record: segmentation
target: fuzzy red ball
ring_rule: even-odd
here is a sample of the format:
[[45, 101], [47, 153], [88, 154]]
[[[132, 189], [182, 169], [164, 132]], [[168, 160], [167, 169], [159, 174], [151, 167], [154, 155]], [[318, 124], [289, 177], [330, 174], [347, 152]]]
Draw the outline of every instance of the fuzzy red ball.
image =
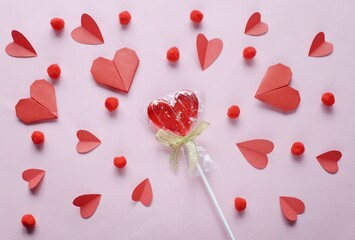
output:
[[173, 47], [171, 48], [167, 51], [166, 58], [171, 62], [176, 62], [178, 61], [180, 57], [180, 53], [178, 48], [177, 47]]
[[58, 17], [51, 19], [50, 24], [54, 30], [59, 31], [63, 29], [65, 25], [65, 23], [63, 19], [61, 18], [56, 18]]
[[293, 144], [291, 148], [291, 153], [294, 155], [298, 156], [304, 153], [305, 149], [304, 144], [300, 142], [297, 142], [293, 143]]
[[33, 215], [29, 214], [25, 214], [25, 216], [24, 214], [21, 220], [22, 225], [28, 229], [33, 229], [35, 227], [36, 221]]
[[247, 203], [245, 199], [244, 198], [236, 197], [234, 202], [235, 208], [238, 212], [245, 210], [245, 209], [247, 205]]
[[37, 144], [41, 144], [43, 143], [45, 138], [44, 134], [40, 131], [34, 131], [31, 136], [31, 138], [34, 144], [39, 145]]
[[323, 94], [321, 99], [324, 105], [328, 106], [332, 106], [335, 102], [335, 98], [333, 94], [329, 92], [327, 92]]
[[190, 17], [191, 21], [195, 22], [196, 23], [200, 23], [203, 19], [204, 16], [203, 13], [198, 10], [193, 10], [192, 12], [191, 10]]
[[131, 20], [131, 15], [128, 11], [124, 11], [120, 13], [119, 14], [119, 21], [121, 25], [128, 25]]
[[61, 70], [58, 64], [52, 64], [47, 68], [47, 72], [50, 78], [54, 79], [58, 79], [59, 78], [61, 74]]
[[240, 108], [236, 105], [231, 105], [233, 106], [229, 107], [227, 114], [229, 118], [234, 119], [238, 118], [240, 114]]
[[114, 164], [117, 168], [121, 168], [120, 169], [125, 167], [127, 163], [127, 161], [125, 157], [123, 156], [119, 156], [121, 157], [115, 157], [114, 160]]
[[256, 54], [256, 52], [257, 52], [255, 48], [251, 46], [247, 46], [249, 47], [244, 48], [243, 53], [243, 57], [248, 60], [254, 58]]
[[107, 110], [111, 112], [115, 110], [116, 110], [119, 105], [119, 102], [117, 98], [115, 97], [108, 97], [105, 101], [105, 106]]

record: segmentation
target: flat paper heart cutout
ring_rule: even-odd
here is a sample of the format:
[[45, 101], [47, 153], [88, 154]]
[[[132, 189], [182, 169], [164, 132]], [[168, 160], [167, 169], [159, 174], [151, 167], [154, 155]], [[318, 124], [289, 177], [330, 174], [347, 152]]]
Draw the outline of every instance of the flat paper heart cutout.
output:
[[95, 135], [90, 132], [86, 130], [78, 130], [77, 133], [77, 137], [79, 141], [76, 146], [76, 148], [77, 152], [83, 154], [83, 153], [87, 153], [91, 151], [97, 147], [101, 144], [101, 142]]
[[267, 154], [271, 153], [274, 149], [274, 145], [271, 141], [263, 139], [253, 139], [255, 140], [244, 141], [246, 142], [241, 142], [236, 144], [239, 149], [247, 161], [253, 166], [258, 169], [263, 169], [267, 166], [268, 162], [268, 159]]
[[333, 174], [337, 173], [338, 169], [338, 162], [341, 158], [342, 157], [342, 153], [340, 151], [336, 150], [332, 150], [324, 153], [316, 157], [318, 161], [323, 168], [325, 170], [328, 172]]
[[43, 79], [41, 79], [33, 82], [30, 88], [30, 98], [22, 99], [19, 100], [15, 107], [17, 117], [26, 124], [36, 123], [47, 120], [57, 119], [58, 117], [56, 102], [55, 92], [53, 84]]
[[137, 69], [140, 61], [135, 51], [131, 49], [127, 48], [123, 48], [115, 52], [116, 53], [113, 61], [100, 57], [94, 60], [91, 69], [91, 73], [93, 77], [96, 82], [112, 88], [118, 90], [128, 93], [134, 78]]
[[152, 188], [150, 183], [149, 178], [147, 178], [141, 182], [134, 190], [132, 194], [132, 200], [135, 201], [140, 201], [143, 205], [147, 207], [150, 206], [151, 202], [152, 202], [153, 196]]
[[152, 124], [159, 129], [162, 129], [178, 135], [183, 136], [187, 135], [196, 119], [198, 114], [199, 104], [198, 97], [192, 92], [187, 90], [183, 90], [176, 93], [171, 101], [164, 99], [158, 99], [153, 101], [148, 105], [147, 112], [149, 118]]
[[81, 15], [81, 26], [78, 27], [74, 29], [71, 33], [72, 38], [76, 41], [83, 44], [87, 44], [94, 45], [103, 44], [104, 40], [100, 30], [97, 24], [91, 16], [85, 13]]
[[258, 12], [254, 12], [256, 13], [253, 13], [247, 22], [244, 33], [248, 35], [255, 36], [257, 36], [265, 34], [268, 30], [268, 26], [266, 23], [262, 22], [261, 21], [261, 14]]
[[323, 32], [319, 32], [314, 38], [310, 47], [309, 51], [308, 56], [315, 57], [321, 57], [329, 55], [333, 50], [333, 44], [325, 41], [325, 35]]
[[73, 201], [73, 205], [80, 207], [80, 214], [82, 218], [86, 219], [91, 217], [95, 212], [100, 202], [101, 198], [101, 194], [87, 194], [76, 197]]
[[28, 182], [28, 188], [31, 190], [37, 187], [42, 180], [45, 174], [45, 171], [40, 169], [26, 169], [22, 174], [23, 181], [24, 180]]
[[206, 69], [217, 59], [221, 52], [223, 48], [223, 43], [221, 39], [215, 38], [211, 40], [208, 41], [206, 37], [202, 34], [198, 34], [196, 41], [197, 51], [200, 63], [202, 70]]
[[305, 204], [300, 199], [292, 197], [286, 196], [280, 196], [279, 200], [280, 202], [281, 209], [284, 215], [288, 220], [293, 222], [297, 220], [297, 216], [300, 214], [303, 214], [305, 210]]
[[6, 46], [5, 50], [6, 52], [9, 56], [23, 58], [34, 57], [38, 56], [35, 50], [31, 44], [23, 34], [16, 30], [13, 30], [11, 33], [13, 40], [14, 41], [10, 43]]
[[291, 82], [292, 73], [291, 69], [287, 66], [280, 63], [269, 67], [259, 87], [255, 96], [258, 99], [284, 112], [295, 110], [298, 106], [301, 99], [300, 98], [299, 92], [295, 89], [289, 86], [290, 80]]

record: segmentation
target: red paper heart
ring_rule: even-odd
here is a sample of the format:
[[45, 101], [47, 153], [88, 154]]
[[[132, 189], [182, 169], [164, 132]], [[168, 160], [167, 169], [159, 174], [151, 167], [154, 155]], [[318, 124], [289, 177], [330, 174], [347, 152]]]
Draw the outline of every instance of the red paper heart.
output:
[[100, 30], [98, 26], [92, 17], [87, 14], [82, 14], [81, 19], [81, 26], [78, 27], [73, 30], [71, 34], [72, 38], [76, 41], [83, 44], [89, 44], [94, 45], [103, 44], [104, 40]]
[[273, 151], [274, 146], [272, 142], [267, 140], [261, 139], [254, 139], [256, 140], [251, 140], [243, 142], [238, 143], [236, 144], [239, 149], [247, 161], [253, 166], [258, 169], [263, 169], [267, 166], [268, 162], [268, 158], [266, 154], [268, 154]]
[[208, 68], [217, 58], [220, 54], [222, 50], [223, 46], [223, 44], [222, 40], [216, 38], [208, 41], [206, 37], [202, 34], [198, 34], [196, 41], [197, 50], [200, 63], [202, 70], [204, 70]]
[[101, 198], [101, 194], [86, 194], [76, 197], [73, 201], [73, 205], [80, 207], [80, 214], [82, 218], [87, 219], [85, 218], [90, 218], [95, 212], [100, 202]]
[[132, 194], [132, 200], [135, 201], [140, 201], [143, 205], [148, 207], [151, 203], [153, 198], [153, 194], [150, 182], [148, 178], [144, 180], [134, 189], [134, 190]]
[[116, 53], [113, 61], [100, 57], [94, 60], [91, 68], [91, 72], [93, 77], [97, 83], [122, 91], [127, 93], [129, 90], [135, 75], [137, 69], [139, 64], [139, 59], [137, 55], [134, 50], [127, 48], [123, 48], [115, 52]]
[[185, 136], [190, 130], [198, 114], [199, 104], [198, 99], [194, 93], [187, 90], [183, 90], [176, 93], [173, 99], [170, 101], [162, 99], [155, 100], [150, 103], [147, 110], [148, 116], [151, 121], [157, 128], [166, 130], [178, 135]]
[[13, 30], [11, 34], [12, 34], [13, 42], [7, 45], [5, 49], [6, 53], [11, 56], [16, 57], [24, 57], [22, 58], [29, 57], [33, 57], [37, 56], [37, 54], [35, 50], [32, 46], [30, 42], [27, 40], [25, 36], [18, 31], [17, 30]]
[[247, 23], [245, 28], [245, 32], [244, 33], [248, 35], [256, 36], [265, 34], [268, 30], [268, 26], [266, 23], [262, 22], [261, 21], [261, 14], [258, 12], [254, 12], [256, 13], [252, 14]]
[[314, 38], [310, 47], [308, 56], [315, 57], [321, 57], [329, 55], [333, 50], [333, 44], [325, 41], [325, 35], [323, 32], [319, 32]]
[[316, 157], [318, 161], [321, 165], [323, 168], [323, 169], [332, 174], [337, 173], [338, 169], [338, 162], [341, 158], [342, 157], [342, 153], [341, 152], [336, 150], [332, 150], [324, 153]]
[[296, 221], [298, 215], [304, 213], [305, 209], [305, 204], [300, 199], [292, 197], [284, 196], [280, 196], [279, 200], [280, 202], [281, 209], [285, 217], [290, 221]]
[[90, 132], [86, 130], [81, 130], [77, 131], [77, 137], [79, 141], [76, 146], [76, 148], [77, 152], [82, 153], [87, 153], [91, 151], [97, 147], [101, 144], [101, 141], [94, 135]]
[[21, 99], [19, 101], [15, 106], [16, 112], [17, 117], [23, 122], [27, 124], [35, 123], [47, 120], [57, 119], [58, 117], [56, 102], [54, 86], [49, 82], [43, 79], [34, 81], [30, 88], [30, 92], [31, 98]]
[[40, 169], [26, 169], [22, 174], [23, 181], [24, 180], [28, 182], [28, 188], [31, 190], [35, 188], [36, 188], [43, 178], [45, 174], [45, 171]]

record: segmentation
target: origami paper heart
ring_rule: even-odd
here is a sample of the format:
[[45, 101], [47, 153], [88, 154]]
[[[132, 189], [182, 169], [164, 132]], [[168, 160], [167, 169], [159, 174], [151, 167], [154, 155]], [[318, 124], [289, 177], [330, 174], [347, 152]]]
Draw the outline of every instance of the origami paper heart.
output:
[[255, 96], [258, 99], [284, 112], [295, 110], [298, 106], [300, 101], [300, 96], [298, 91], [293, 88], [288, 86], [290, 82], [292, 75], [291, 69], [287, 66], [279, 63], [280, 64], [273, 65], [269, 67], [259, 87]]
[[222, 50], [223, 46], [223, 44], [222, 40], [216, 38], [208, 41], [206, 37], [202, 34], [198, 34], [196, 41], [197, 50], [200, 63], [202, 70], [204, 70], [208, 68], [217, 58], [220, 54]]
[[292, 197], [284, 196], [280, 196], [279, 200], [280, 202], [281, 209], [284, 215], [289, 221], [293, 221], [293, 222], [297, 220], [297, 216], [300, 214], [304, 213], [305, 209], [305, 204], [300, 199]]
[[95, 212], [100, 202], [101, 198], [101, 194], [86, 194], [76, 197], [73, 201], [73, 205], [80, 207], [80, 214], [82, 218], [87, 219], [85, 218], [90, 218]]
[[141, 182], [134, 190], [132, 194], [132, 200], [135, 201], [140, 201], [143, 205], [148, 207], [151, 203], [153, 198], [153, 194], [150, 182], [148, 178], [147, 178]]
[[28, 188], [31, 190], [35, 188], [36, 188], [43, 178], [45, 174], [45, 171], [40, 169], [26, 169], [22, 174], [23, 181], [24, 180], [28, 182]]
[[254, 139], [256, 140], [251, 140], [243, 142], [238, 143], [236, 144], [239, 149], [247, 161], [253, 166], [258, 169], [263, 169], [267, 166], [268, 162], [268, 158], [266, 154], [268, 154], [273, 151], [274, 146], [272, 142], [267, 140], [261, 139]]
[[333, 50], [333, 44], [325, 41], [325, 35], [323, 32], [319, 32], [314, 38], [310, 47], [308, 56], [315, 57], [321, 57], [329, 55]]
[[56, 104], [55, 92], [53, 84], [43, 79], [41, 79], [33, 82], [30, 88], [30, 93], [31, 97], [29, 98], [19, 100], [15, 107], [17, 117], [23, 122], [27, 124], [35, 123], [47, 120], [57, 119], [58, 117], [57, 109]]
[[139, 64], [139, 59], [137, 55], [134, 50], [127, 48], [123, 48], [115, 52], [116, 53], [113, 61], [100, 57], [94, 60], [91, 69], [91, 73], [95, 81], [100, 84], [128, 93], [133, 80], [137, 69]]
[[103, 44], [104, 40], [100, 30], [98, 26], [92, 17], [87, 14], [82, 14], [81, 19], [81, 26], [78, 27], [73, 30], [71, 34], [72, 38], [76, 41], [83, 44], [89, 44], [94, 45]]
[[169, 102], [166, 100], [160, 99], [152, 101], [148, 106], [147, 111], [148, 116], [151, 121], [157, 128], [166, 130], [181, 136], [185, 136], [190, 130], [198, 114], [199, 104], [198, 98], [196, 96], [193, 92], [187, 90], [183, 90], [176, 93], [173, 100]]
[[18, 31], [14, 30], [10, 33], [12, 34], [13, 42], [7, 45], [5, 49], [6, 53], [11, 56], [16, 57], [24, 58], [29, 57], [33, 57], [37, 56], [37, 54], [35, 50], [32, 46], [30, 42], [27, 40], [25, 36]]
[[332, 150], [324, 153], [316, 157], [319, 163], [320, 163], [324, 170], [325, 170], [330, 173], [334, 174], [337, 173], [338, 169], [338, 162], [341, 158], [342, 157], [342, 153], [341, 152], [336, 150]]
[[97, 147], [101, 144], [101, 141], [94, 135], [90, 132], [85, 130], [81, 130], [77, 131], [77, 137], [79, 140], [79, 141], [76, 146], [76, 149], [78, 153], [87, 153], [91, 151]]
[[268, 26], [266, 23], [262, 22], [261, 21], [261, 14], [258, 12], [256, 12], [252, 14], [247, 23], [245, 28], [245, 32], [244, 33], [248, 35], [256, 36], [265, 34], [268, 30]]

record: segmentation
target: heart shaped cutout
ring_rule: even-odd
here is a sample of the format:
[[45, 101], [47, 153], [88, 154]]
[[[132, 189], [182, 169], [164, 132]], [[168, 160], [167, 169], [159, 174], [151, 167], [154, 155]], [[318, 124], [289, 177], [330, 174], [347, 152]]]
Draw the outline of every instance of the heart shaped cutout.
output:
[[73, 205], [79, 207], [80, 207], [80, 214], [82, 218], [86, 219], [91, 217], [95, 212], [100, 202], [101, 198], [101, 194], [86, 194], [76, 197], [73, 201]]
[[81, 26], [78, 27], [73, 30], [71, 34], [72, 38], [76, 41], [83, 44], [96, 45], [105, 43], [104, 42], [104, 40], [100, 30], [97, 24], [91, 16], [85, 13], [81, 15]]
[[114, 61], [100, 57], [94, 60], [91, 69], [91, 73], [94, 79], [97, 83], [102, 84], [111, 88], [122, 91], [128, 93], [134, 78], [137, 69], [140, 61], [135, 51], [131, 49], [127, 48], [123, 48], [115, 52]]
[[299, 199], [294, 197], [284, 196], [280, 196], [280, 198], [279, 199], [282, 212], [284, 215], [288, 220], [293, 222], [297, 220], [297, 216], [300, 214], [303, 214], [305, 210], [305, 204]]
[[268, 25], [266, 24], [267, 23], [261, 22], [261, 14], [258, 12], [256, 12], [252, 14], [247, 22], [244, 33], [248, 35], [255, 36], [257, 36], [265, 34], [268, 30]]
[[77, 137], [79, 141], [76, 146], [76, 148], [77, 152], [83, 154], [83, 153], [87, 153], [91, 151], [97, 147], [101, 144], [101, 142], [95, 135], [90, 132], [86, 130], [80, 130], [78, 131], [77, 132]]
[[11, 33], [13, 40], [14, 41], [10, 43], [6, 46], [5, 50], [6, 52], [9, 56], [22, 58], [33, 57], [37, 56], [37, 54], [35, 50], [31, 44], [23, 34], [16, 30], [13, 30]]
[[132, 200], [141, 202], [144, 206], [148, 207], [151, 203], [153, 198], [153, 194], [152, 189], [150, 182], [148, 178], [147, 178], [141, 182], [134, 190], [132, 194]]
[[314, 38], [310, 47], [309, 51], [308, 56], [315, 57], [321, 57], [329, 55], [333, 50], [333, 44], [325, 41], [325, 35], [323, 32], [319, 32]]
[[271, 141], [263, 139], [253, 139], [255, 140], [244, 141], [246, 142], [241, 142], [236, 144], [242, 154], [247, 161], [253, 166], [258, 169], [263, 169], [267, 166], [268, 162], [268, 159], [267, 154], [271, 153], [274, 149], [274, 145]]
[[295, 89], [289, 86], [290, 80], [291, 82], [292, 73], [291, 69], [287, 66], [280, 63], [269, 67], [254, 97], [284, 112], [294, 111], [298, 106], [300, 102], [300, 97], [299, 92]]
[[196, 119], [198, 114], [199, 106], [199, 102], [197, 96], [192, 92], [188, 90], [183, 90], [176, 93], [170, 101], [165, 99], [160, 99], [152, 101], [148, 106], [147, 111], [148, 116], [152, 124], [156, 127], [170, 132], [178, 135], [183, 136], [187, 135]]
[[316, 157], [318, 161], [323, 168], [325, 170], [330, 173], [334, 174], [338, 172], [338, 162], [341, 158], [342, 157], [342, 153], [340, 151], [336, 150], [332, 150], [324, 153]]
[[200, 63], [202, 70], [206, 69], [217, 59], [221, 52], [223, 48], [223, 43], [221, 39], [216, 38], [208, 41], [204, 34], [198, 34], [196, 41], [197, 51]]
[[26, 169], [22, 174], [23, 181], [24, 180], [28, 182], [28, 187], [31, 191], [32, 190], [37, 187], [42, 180], [45, 174], [45, 171], [40, 169]]
[[17, 117], [24, 123], [29, 124], [41, 122], [46, 120], [50, 120], [57, 119], [58, 117], [56, 102], [55, 92], [53, 84], [43, 79], [41, 79], [33, 82], [30, 88], [30, 98], [22, 99], [19, 100], [15, 107]]

